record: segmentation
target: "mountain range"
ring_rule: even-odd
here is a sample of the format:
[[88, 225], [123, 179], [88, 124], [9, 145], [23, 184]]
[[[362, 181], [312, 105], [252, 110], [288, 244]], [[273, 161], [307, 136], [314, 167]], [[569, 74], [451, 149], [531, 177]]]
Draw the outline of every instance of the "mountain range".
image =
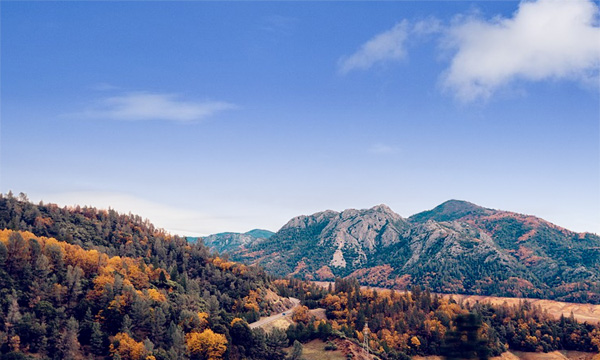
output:
[[464, 201], [450, 200], [432, 209], [404, 218], [394, 212], [385, 204], [362, 210], [350, 209], [339, 212], [329, 210], [293, 218], [272, 236], [262, 238], [233, 235], [227, 237], [217, 235], [205, 238], [206, 243], [229, 253], [233, 260], [260, 265], [274, 275], [316, 280], [332, 280], [336, 277], [355, 277], [365, 285], [400, 288], [406, 288], [416, 284], [426, 286], [437, 292], [526, 297], [539, 297], [578, 302], [600, 302], [600, 237], [594, 234], [573, 232], [533, 216], [486, 208]]
[[[234, 251], [239, 248], [256, 242], [270, 238], [274, 233], [268, 230], [258, 229], [254, 229], [244, 233], [227, 232], [210, 235], [202, 238], [203, 243], [211, 250], [221, 253]], [[188, 238], [188, 240], [197, 241], [198, 238]]]

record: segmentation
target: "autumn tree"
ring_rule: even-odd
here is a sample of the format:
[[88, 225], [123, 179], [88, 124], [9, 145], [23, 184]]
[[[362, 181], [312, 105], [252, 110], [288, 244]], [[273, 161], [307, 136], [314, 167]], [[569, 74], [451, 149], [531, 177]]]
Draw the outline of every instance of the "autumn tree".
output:
[[109, 348], [112, 356], [118, 355], [122, 360], [143, 360], [146, 354], [146, 350], [142, 342], [137, 342], [126, 333], [118, 333], [114, 338], [112, 343]]
[[191, 357], [194, 360], [221, 360], [227, 348], [227, 340], [224, 335], [215, 333], [209, 328], [201, 332], [192, 332], [186, 335], [186, 344]]

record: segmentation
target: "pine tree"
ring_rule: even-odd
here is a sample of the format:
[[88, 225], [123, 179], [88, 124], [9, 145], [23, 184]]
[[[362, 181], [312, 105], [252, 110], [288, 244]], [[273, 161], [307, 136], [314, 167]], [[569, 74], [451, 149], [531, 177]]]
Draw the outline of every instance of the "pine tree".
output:
[[455, 321], [456, 329], [447, 333], [445, 343], [442, 349], [443, 356], [444, 354], [447, 360], [470, 359], [488, 360], [490, 351], [485, 341], [479, 337], [479, 330], [482, 325], [481, 317], [473, 313], [458, 315]]
[[290, 354], [287, 358], [289, 360], [302, 360], [302, 356], [303, 348], [302, 344], [299, 341], [295, 340], [293, 344], [292, 352]]
[[91, 326], [91, 330], [90, 339], [89, 343], [91, 348], [92, 353], [98, 355], [102, 355], [106, 354], [105, 337], [98, 322], [93, 322]]
[[130, 317], [128, 316], [130, 315], [125, 314], [124, 318], [123, 316], [120, 332], [125, 333], [131, 336], [132, 334], [131, 329], [132, 331], [132, 322]]
[[284, 347], [288, 346], [288, 340], [286, 334], [281, 330], [275, 327], [266, 337], [266, 345], [265, 360], [283, 360], [285, 357], [285, 353], [283, 350]]
[[61, 355], [62, 359], [69, 360], [73, 360], [77, 359], [80, 353], [80, 344], [78, 340], [79, 330], [79, 324], [75, 318], [72, 317], [67, 321], [65, 329], [61, 332], [59, 346], [59, 351]]
[[186, 350], [185, 347], [185, 342], [184, 333], [181, 328], [172, 321], [171, 322], [168, 331], [167, 336], [169, 340], [170, 352], [174, 353], [178, 358], [182, 357]]
[[164, 343], [166, 338], [166, 330], [165, 328], [166, 318], [162, 309], [159, 307], [155, 309], [154, 315], [152, 318], [151, 329], [151, 333], [152, 339], [155, 344], [160, 345]]

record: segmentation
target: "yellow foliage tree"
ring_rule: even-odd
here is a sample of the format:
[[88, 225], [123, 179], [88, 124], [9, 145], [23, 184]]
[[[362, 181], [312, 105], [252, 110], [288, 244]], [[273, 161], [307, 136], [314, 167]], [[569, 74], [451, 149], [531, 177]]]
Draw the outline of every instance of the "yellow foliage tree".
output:
[[201, 333], [193, 332], [186, 335], [186, 343], [192, 359], [221, 360], [227, 348], [227, 341], [224, 335], [215, 333], [210, 329], [206, 329]]
[[421, 344], [420, 340], [415, 336], [414, 335], [411, 339], [411, 344], [416, 347], [419, 347]]
[[209, 314], [205, 312], [198, 312], [197, 314], [199, 319], [199, 323], [200, 329], [203, 329], [208, 326], [208, 322]]
[[292, 320], [296, 322], [301, 322], [305, 324], [307, 324], [310, 319], [309, 316], [310, 314], [307, 306], [299, 306], [293, 313]]
[[164, 294], [163, 295], [160, 291], [150, 288], [152, 289], [148, 289], [148, 297], [154, 301], [158, 302], [162, 302], [166, 301], [166, 298]]
[[114, 338], [113, 344], [111, 344], [109, 349], [112, 356], [118, 354], [122, 360], [140, 360], [145, 359], [146, 351], [142, 342], [137, 342], [133, 339], [126, 333], [118, 333]]

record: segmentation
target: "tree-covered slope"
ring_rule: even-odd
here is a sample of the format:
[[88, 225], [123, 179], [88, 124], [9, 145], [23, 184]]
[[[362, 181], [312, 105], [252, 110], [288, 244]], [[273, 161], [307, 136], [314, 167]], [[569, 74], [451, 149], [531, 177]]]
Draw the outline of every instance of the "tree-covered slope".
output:
[[282, 308], [283, 300], [274, 293], [269, 279], [261, 269], [231, 262], [210, 254], [203, 244], [189, 244], [184, 239], [167, 234], [139, 217], [91, 208], [60, 208], [54, 205], [32, 205], [24, 197], [0, 196], [0, 233], [0, 359], [24, 359], [30, 357], [38, 359], [121, 359], [125, 360], [196, 359], [212, 358], [217, 359], [265, 359], [265, 354], [282, 352], [281, 347], [288, 344], [285, 338], [269, 342], [269, 336], [249, 329], [247, 323]]

